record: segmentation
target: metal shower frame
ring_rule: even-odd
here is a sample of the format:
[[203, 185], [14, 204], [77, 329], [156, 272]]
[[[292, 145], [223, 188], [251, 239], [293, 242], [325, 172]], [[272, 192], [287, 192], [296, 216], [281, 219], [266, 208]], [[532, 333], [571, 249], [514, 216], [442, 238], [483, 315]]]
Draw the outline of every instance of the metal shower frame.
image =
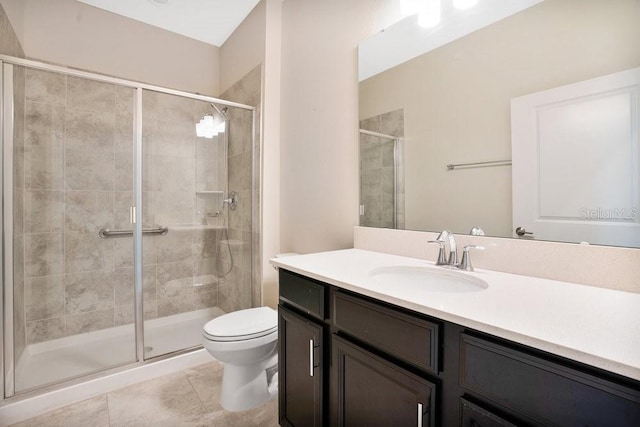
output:
[[[2, 238], [0, 244], [0, 260], [2, 264], [2, 285], [0, 295], [0, 333], [2, 337], [0, 343], [0, 402], [13, 397], [15, 393], [15, 384], [13, 288], [13, 144], [14, 133], [13, 126], [13, 67], [18, 66], [63, 74], [135, 89], [134, 108], [134, 176], [133, 183], [135, 207], [142, 206], [142, 90], [146, 90], [252, 111], [252, 173], [255, 178], [259, 172], [259, 165], [256, 160], [257, 117], [258, 109], [252, 106], [216, 98], [134, 81], [5, 55], [0, 55], [0, 140], [2, 151], [2, 160], [0, 164], [0, 177], [2, 181], [2, 207], [0, 211], [0, 223], [2, 223]], [[29, 397], [117, 372], [152, 363], [144, 359], [144, 329], [142, 283], [142, 209], [135, 209], [135, 221], [133, 225], [134, 245], [134, 297], [136, 360], [124, 366], [109, 368], [97, 373], [19, 394], [20, 397]], [[260, 232], [260, 222], [256, 215], [256, 210], [252, 207], [252, 226], [255, 234]], [[193, 349], [184, 349], [151, 359], [153, 361], [166, 359]], [[252, 243], [252, 266], [256, 265], [255, 261], [261, 251]], [[256, 186], [252, 184], [252, 204], [257, 202]], [[252, 277], [257, 278], [255, 271]]]

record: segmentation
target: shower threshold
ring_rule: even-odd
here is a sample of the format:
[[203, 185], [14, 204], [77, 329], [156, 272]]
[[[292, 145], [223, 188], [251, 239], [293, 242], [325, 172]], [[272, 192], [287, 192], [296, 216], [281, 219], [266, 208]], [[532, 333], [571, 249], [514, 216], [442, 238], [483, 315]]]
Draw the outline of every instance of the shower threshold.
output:
[[[38, 387], [68, 380], [130, 363], [135, 362], [135, 333], [133, 323], [120, 326], [28, 345], [15, 366], [16, 391], [21, 392]], [[202, 344], [202, 332], [204, 323], [225, 313], [218, 306], [145, 321], [145, 360], [155, 357]]]

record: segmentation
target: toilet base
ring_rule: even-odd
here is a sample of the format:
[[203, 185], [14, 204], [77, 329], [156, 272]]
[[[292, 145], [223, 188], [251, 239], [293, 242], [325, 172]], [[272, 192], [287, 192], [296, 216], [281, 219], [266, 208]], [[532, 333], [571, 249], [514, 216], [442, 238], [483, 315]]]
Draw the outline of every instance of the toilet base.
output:
[[[277, 364], [277, 354], [263, 363], [259, 363], [257, 366], [235, 365], [228, 363], [224, 364], [223, 376], [220, 403], [225, 410], [232, 411], [242, 411], [251, 409], [260, 405], [278, 396], [277, 385], [272, 381], [270, 385], [268, 381], [267, 368], [270, 368]], [[272, 377], [277, 381], [277, 374]]]

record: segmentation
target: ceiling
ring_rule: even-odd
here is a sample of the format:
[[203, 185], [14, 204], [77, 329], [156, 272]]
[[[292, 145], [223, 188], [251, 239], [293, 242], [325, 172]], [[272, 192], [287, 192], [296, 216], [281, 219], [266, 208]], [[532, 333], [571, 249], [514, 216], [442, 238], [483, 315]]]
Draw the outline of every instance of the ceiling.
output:
[[465, 10], [456, 10], [449, 1], [442, 2], [442, 19], [440, 24], [433, 28], [421, 28], [417, 23], [417, 16], [410, 16], [359, 44], [359, 82], [446, 44], [537, 4], [544, 0], [482, 0], [473, 8]]
[[83, 3], [106, 10], [110, 12], [136, 20], [213, 45], [220, 47], [246, 17], [260, 0], [77, 0]]

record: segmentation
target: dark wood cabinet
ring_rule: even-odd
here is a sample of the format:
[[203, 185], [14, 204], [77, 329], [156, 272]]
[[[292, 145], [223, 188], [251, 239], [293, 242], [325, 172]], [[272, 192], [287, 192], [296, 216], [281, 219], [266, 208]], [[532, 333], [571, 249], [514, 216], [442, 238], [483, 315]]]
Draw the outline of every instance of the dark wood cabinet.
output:
[[279, 420], [281, 425], [288, 426], [299, 426], [322, 427], [324, 418], [324, 393], [323, 378], [324, 374], [323, 351], [323, 325], [301, 316], [281, 306], [279, 312]]
[[461, 344], [460, 383], [465, 388], [479, 397], [495, 403], [508, 412], [537, 425], [584, 426], [640, 426], [640, 391], [566, 364], [560, 363], [549, 357], [541, 357], [505, 344], [492, 341], [483, 337], [477, 337], [465, 333], [460, 336]]
[[411, 426], [426, 427], [435, 425], [434, 415], [436, 389], [434, 384], [421, 377], [411, 373], [384, 359], [373, 354], [335, 335], [332, 338], [332, 370], [331, 374], [333, 419], [332, 426], [386, 426], [390, 427], [401, 426]]
[[525, 346], [336, 287], [280, 269], [279, 367], [280, 377], [280, 424], [287, 426], [434, 426], [457, 427], [565, 426], [605, 426], [640, 427], [640, 382]]
[[461, 420], [461, 427], [516, 427], [516, 425], [493, 413], [486, 409], [472, 403], [465, 399], [460, 398]]

